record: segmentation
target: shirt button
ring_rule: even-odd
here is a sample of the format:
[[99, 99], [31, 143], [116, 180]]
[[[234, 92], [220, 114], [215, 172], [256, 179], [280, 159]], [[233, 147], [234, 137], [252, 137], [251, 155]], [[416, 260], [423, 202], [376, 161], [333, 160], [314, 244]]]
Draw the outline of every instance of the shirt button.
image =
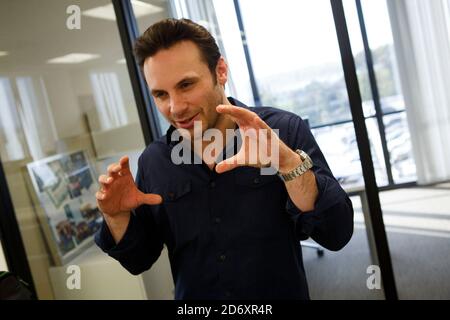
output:
[[210, 187], [213, 188], [217, 185], [216, 184], [215, 181], [211, 181], [210, 183]]
[[219, 261], [223, 262], [224, 260], [225, 262], [226, 257], [226, 256], [227, 255], [223, 254], [219, 256]]
[[218, 224], [221, 222], [221, 218], [220, 217], [216, 217], [214, 220], [215, 223]]
[[261, 180], [257, 177], [258, 178], [254, 178], [253, 182], [255, 183], [253, 184], [258, 184], [260, 181]]
[[230, 291], [226, 291], [225, 294], [225, 295], [227, 298], [231, 297], [231, 292]]

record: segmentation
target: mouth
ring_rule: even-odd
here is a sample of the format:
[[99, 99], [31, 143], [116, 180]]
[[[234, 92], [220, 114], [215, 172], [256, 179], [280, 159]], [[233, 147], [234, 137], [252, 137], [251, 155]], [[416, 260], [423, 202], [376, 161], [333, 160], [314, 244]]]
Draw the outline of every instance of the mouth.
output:
[[193, 116], [189, 118], [187, 118], [183, 120], [175, 121], [176, 125], [180, 128], [187, 129], [193, 128], [194, 124], [194, 121], [197, 120], [199, 113], [198, 113]]

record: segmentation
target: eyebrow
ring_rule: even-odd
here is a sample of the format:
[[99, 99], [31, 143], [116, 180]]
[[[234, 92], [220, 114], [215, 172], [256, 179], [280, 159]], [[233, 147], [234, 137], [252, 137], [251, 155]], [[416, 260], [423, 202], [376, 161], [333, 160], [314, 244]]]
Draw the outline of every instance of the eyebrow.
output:
[[[197, 81], [199, 77], [197, 76], [187, 76], [176, 83], [175, 87], [178, 87], [185, 82], [190, 81]], [[153, 89], [151, 92], [153, 95], [159, 93], [163, 93], [167, 92], [165, 90], [157, 89]]]

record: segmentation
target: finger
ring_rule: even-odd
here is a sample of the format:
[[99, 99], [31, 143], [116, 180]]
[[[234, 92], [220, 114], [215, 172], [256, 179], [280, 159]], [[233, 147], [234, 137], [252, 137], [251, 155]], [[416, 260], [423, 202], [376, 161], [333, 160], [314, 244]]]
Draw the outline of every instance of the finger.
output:
[[105, 199], [106, 197], [107, 196], [103, 193], [99, 191], [95, 194], [97, 200], [101, 201]]
[[108, 174], [109, 176], [114, 178], [120, 176], [119, 172], [120, 172], [122, 168], [120, 164], [115, 163], [108, 166]]
[[114, 180], [112, 177], [105, 175], [100, 175], [98, 180], [100, 184], [107, 186], [108, 185]]
[[237, 155], [235, 155], [218, 163], [215, 168], [216, 172], [220, 174], [231, 170], [242, 165], [239, 163]]
[[220, 105], [216, 107], [216, 111], [223, 114], [227, 114], [233, 117], [238, 120], [243, 121], [253, 121], [253, 120], [256, 115], [255, 113], [251, 111], [244, 108], [231, 105]]
[[122, 167], [121, 171], [125, 173], [128, 173], [130, 169], [129, 162], [129, 157], [127, 156], [123, 156], [119, 161], [120, 166]]
[[115, 163], [110, 164], [107, 168], [107, 172], [109, 176], [113, 176], [117, 173], [114, 170], [114, 168], [119, 164]]
[[255, 127], [261, 128], [269, 130], [271, 130], [271, 129], [267, 124], [266, 122], [262, 120], [259, 116], [255, 116], [253, 120]]
[[143, 198], [141, 200], [143, 204], [152, 205], [154, 205], [161, 204], [163, 200], [161, 196], [157, 194], [146, 194], [142, 193], [141, 197]]

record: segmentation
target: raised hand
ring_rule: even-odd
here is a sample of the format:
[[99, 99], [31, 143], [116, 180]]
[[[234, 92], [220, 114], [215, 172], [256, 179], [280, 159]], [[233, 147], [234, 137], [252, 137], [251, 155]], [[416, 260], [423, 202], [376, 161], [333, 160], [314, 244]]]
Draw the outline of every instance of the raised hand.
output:
[[102, 213], [110, 217], [114, 217], [122, 213], [128, 212], [143, 204], [154, 205], [162, 203], [162, 196], [155, 194], [145, 194], [138, 189], [135, 184], [129, 166], [129, 158], [125, 156], [119, 160], [119, 163], [114, 163], [108, 166], [107, 175], [102, 175], [99, 177], [100, 189], [96, 194], [97, 204]]
[[233, 169], [240, 166], [252, 166], [257, 168], [272, 166], [277, 169], [283, 160], [293, 156], [294, 152], [281, 141], [278, 136], [256, 113], [244, 108], [231, 105], [220, 105], [215, 109], [220, 113], [229, 115], [234, 122], [238, 124], [242, 140], [242, 145], [239, 151], [233, 156], [218, 163], [215, 169], [219, 174]]

